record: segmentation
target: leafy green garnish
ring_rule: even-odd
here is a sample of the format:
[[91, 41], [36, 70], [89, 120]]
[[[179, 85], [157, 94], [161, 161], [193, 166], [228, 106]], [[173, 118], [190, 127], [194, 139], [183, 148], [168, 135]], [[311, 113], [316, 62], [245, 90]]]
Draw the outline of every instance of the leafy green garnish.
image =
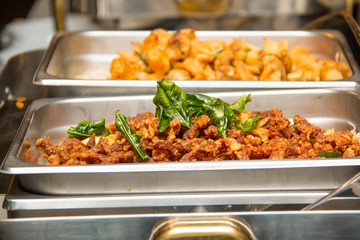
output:
[[221, 46], [220, 48], [216, 50], [213, 54], [213, 62], [217, 59], [219, 54], [223, 51], [223, 49]]
[[134, 131], [129, 125], [127, 121], [125, 116], [117, 113], [119, 111], [116, 111], [115, 116], [116, 116], [115, 121], [115, 125], [118, 131], [122, 133], [127, 140], [132, 146], [134, 150], [137, 157], [137, 161], [140, 161], [145, 159], [149, 157], [145, 151], [140, 144], [141, 134]]
[[161, 132], [165, 131], [166, 129], [170, 124], [170, 119], [165, 113], [164, 108], [160, 105], [156, 108], [156, 112], [155, 115], [159, 120], [158, 127], [158, 131]]
[[232, 126], [232, 122], [231, 121], [235, 116], [234, 112], [227, 106], [229, 105], [220, 99], [218, 98], [209, 103], [205, 103], [202, 105], [205, 113], [207, 113], [207, 114], [211, 120], [217, 127], [217, 131], [220, 137], [224, 138], [226, 137], [227, 129], [231, 127]]
[[172, 64], [170, 62], [170, 67], [169, 68], [166, 72], [165, 75], [168, 75], [173, 68]]
[[274, 53], [269, 53], [271, 54], [267, 54], [267, 56], [274, 56], [278, 58], [280, 60], [281, 60], [280, 56]]
[[172, 82], [167, 80], [161, 79], [163, 80], [158, 81], [158, 86], [156, 94], [153, 100], [154, 104], [157, 106], [156, 111], [156, 116], [159, 120], [158, 131], [161, 132], [165, 130], [170, 125], [170, 121], [175, 118], [179, 119], [182, 126], [190, 128], [191, 123], [190, 118], [192, 117], [199, 118], [202, 114], [206, 113], [214, 124], [217, 126], [219, 137], [226, 137], [227, 129], [232, 126], [232, 121], [235, 117], [237, 112], [245, 111], [245, 104], [251, 101], [250, 94], [242, 96], [236, 102], [231, 105], [218, 98], [216, 98], [201, 94], [186, 94], [182, 89]]
[[110, 134], [110, 132], [105, 126], [105, 119], [101, 119], [103, 120], [95, 121], [86, 121], [84, 120], [80, 122], [79, 123], [76, 127], [70, 127], [67, 131], [68, 137], [71, 138], [80, 138], [89, 137], [94, 134], [97, 136], [106, 136]]
[[230, 104], [230, 108], [236, 112], [241, 112], [245, 110], [245, 106], [247, 103], [252, 101], [251, 98], [251, 94], [247, 94], [249, 95], [244, 95], [242, 96], [235, 102], [231, 105]]
[[320, 157], [329, 158], [333, 158], [342, 157], [342, 152], [340, 151], [336, 151], [334, 152], [318, 152], [318, 156]]
[[135, 52], [136, 54], [145, 65], [148, 66], [148, 64], [145, 56], [142, 54], [136, 51]]
[[187, 94], [188, 110], [189, 116], [195, 116], [195, 118], [200, 117], [203, 113], [207, 113], [212, 122], [217, 126], [218, 133], [220, 137], [226, 137], [226, 133], [228, 128], [232, 126], [231, 120], [235, 118], [235, 113], [244, 111], [246, 103], [251, 102], [251, 95], [245, 95], [241, 97], [235, 102], [231, 105], [218, 98], [214, 98], [206, 95], [200, 94]]
[[240, 129], [244, 131], [245, 132], [247, 132], [255, 128], [256, 125], [259, 121], [261, 117], [261, 113], [259, 111], [257, 116], [250, 119], [246, 120], [244, 124], [242, 124], [240, 120], [234, 120], [235, 126]]
[[203, 114], [204, 114], [203, 104], [209, 104], [215, 100], [215, 98], [206, 95], [200, 94], [186, 94], [187, 106], [187, 112], [190, 117], [194, 116], [196, 120], [198, 118]]
[[190, 117], [187, 112], [187, 108], [186, 93], [179, 87], [174, 83], [168, 80], [163, 79], [157, 82], [158, 85], [157, 91], [153, 99], [153, 103], [157, 106], [156, 113], [156, 117], [160, 119], [158, 127], [158, 131], [161, 132], [165, 130], [169, 125], [171, 120], [175, 118], [179, 119], [182, 126], [189, 128], [191, 124]]
[[243, 61], [245, 64], [247, 59], [248, 53], [252, 50], [248, 48], [244, 50], [245, 54], [244, 55]]

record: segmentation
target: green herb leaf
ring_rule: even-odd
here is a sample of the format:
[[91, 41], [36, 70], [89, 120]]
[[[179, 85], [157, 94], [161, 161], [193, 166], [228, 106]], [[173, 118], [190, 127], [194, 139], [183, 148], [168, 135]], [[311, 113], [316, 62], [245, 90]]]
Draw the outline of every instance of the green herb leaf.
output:
[[244, 124], [242, 124], [240, 120], [234, 120], [235, 126], [240, 129], [244, 131], [245, 132], [247, 132], [255, 128], [256, 124], [257, 124], [261, 117], [261, 113], [259, 111], [257, 116], [250, 119], [246, 120]]
[[67, 131], [69, 139], [70, 138], [80, 138], [89, 137], [94, 134], [97, 136], [106, 136], [110, 134], [109, 130], [105, 127], [105, 119], [101, 119], [103, 120], [95, 121], [86, 121], [84, 120], [80, 122], [79, 123], [76, 127], [70, 127]]
[[158, 127], [158, 131], [163, 131], [169, 126], [171, 119], [178, 118], [180, 121], [181, 125], [190, 128], [191, 123], [190, 121], [190, 117], [187, 112], [187, 101], [186, 93], [182, 89], [172, 82], [164, 79], [158, 81], [157, 91], [153, 99], [153, 102], [159, 109], [156, 110], [157, 116], [160, 119]]
[[170, 67], [169, 68], [166, 72], [165, 75], [168, 75], [173, 68], [172, 64], [170, 62]]
[[216, 50], [213, 54], [213, 62], [217, 59], [219, 54], [223, 51], [223, 49], [221, 46], [220, 48]]
[[231, 119], [235, 117], [235, 115], [233, 111], [228, 107], [229, 105], [222, 100], [218, 98], [209, 103], [205, 103], [202, 105], [204, 112], [208, 115], [211, 120], [217, 127], [217, 131], [220, 137], [225, 138], [227, 133], [227, 129], [231, 127], [232, 125]]
[[245, 54], [244, 55], [243, 62], [246, 63], [248, 54], [248, 53], [252, 50], [248, 48], [244, 50]]
[[342, 152], [340, 151], [336, 151], [334, 152], [318, 152], [318, 156], [320, 157], [329, 158], [335, 158], [342, 157]]
[[241, 112], [245, 110], [246, 103], [251, 101], [250, 94], [240, 97], [237, 101], [230, 105], [222, 100], [211, 97], [206, 95], [200, 94], [187, 94], [187, 107], [188, 115], [196, 118], [200, 117], [203, 113], [207, 113], [211, 120], [217, 127], [219, 136], [222, 137], [226, 137], [227, 129], [232, 126], [231, 120], [236, 117], [235, 112]]
[[230, 107], [233, 111], [238, 112], [243, 112], [245, 110], [245, 106], [247, 103], [252, 101], [251, 98], [251, 94], [247, 94], [249, 95], [244, 95], [237, 100], [237, 101], [230, 105]]
[[125, 116], [117, 113], [119, 111], [116, 111], [115, 116], [116, 114], [115, 125], [118, 131], [122, 133], [127, 140], [132, 146], [134, 150], [137, 157], [137, 161], [140, 161], [145, 159], [149, 157], [145, 151], [140, 144], [141, 134], [134, 131], [129, 125], [127, 121]]
[[136, 54], [145, 65], [148, 66], [148, 64], [145, 56], [142, 54], [136, 51], [135, 52]]
[[271, 54], [267, 54], [267, 56], [272, 56], [276, 57], [280, 60], [282, 59], [279, 57], [280, 56], [274, 53], [269, 53]]
[[165, 117], [164, 109], [160, 104], [156, 109], [156, 116], [159, 120], [158, 127], [158, 131], [161, 132], [165, 131], [166, 129], [170, 124], [170, 120], [166, 115]]
[[222, 137], [226, 137], [227, 129], [232, 126], [232, 120], [237, 115], [234, 113], [244, 111], [246, 103], [251, 101], [251, 95], [244, 95], [231, 105], [220, 99], [201, 94], [186, 94], [182, 89], [172, 82], [164, 79], [163, 79], [158, 82], [158, 86], [156, 94], [153, 100], [154, 104], [157, 106], [156, 111], [156, 116], [159, 120], [158, 131], [162, 132], [169, 126], [172, 119], [177, 118], [180, 120], [182, 126], [189, 128], [191, 124], [190, 118], [192, 117], [199, 118], [202, 114], [207, 113], [211, 120], [217, 127], [219, 136]]
[[201, 105], [211, 103], [215, 98], [205, 95], [201, 94], [186, 94], [187, 104], [187, 112], [189, 117], [195, 116], [195, 119], [199, 118], [202, 114], [204, 114], [203, 106]]

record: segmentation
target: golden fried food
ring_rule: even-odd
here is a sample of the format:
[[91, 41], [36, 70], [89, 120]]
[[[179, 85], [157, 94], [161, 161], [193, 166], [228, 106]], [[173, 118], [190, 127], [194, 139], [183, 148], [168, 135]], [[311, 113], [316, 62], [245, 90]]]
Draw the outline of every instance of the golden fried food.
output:
[[110, 69], [111, 79], [153, 80], [162, 78], [172, 80], [245, 80], [278, 81], [282, 80], [297, 81], [319, 81], [338, 80], [349, 76], [351, 72], [340, 70], [339, 64], [333, 60], [327, 59], [319, 59], [305, 47], [295, 46], [289, 49], [289, 41], [282, 39], [276, 41], [264, 38], [263, 43], [263, 49], [253, 45], [246, 41], [239, 39], [232, 39], [227, 41], [217, 40], [208, 40], [202, 41], [197, 38], [193, 29], [184, 29], [173, 33], [160, 28], [154, 30], [144, 39], [143, 43], [132, 43], [133, 51], [118, 51], [118, 58], [113, 59]]

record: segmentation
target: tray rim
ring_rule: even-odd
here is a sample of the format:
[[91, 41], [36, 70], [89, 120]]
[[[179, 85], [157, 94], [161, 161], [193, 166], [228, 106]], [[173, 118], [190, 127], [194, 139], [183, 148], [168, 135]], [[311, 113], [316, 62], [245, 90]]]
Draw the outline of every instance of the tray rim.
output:
[[[350, 166], [360, 166], [360, 157], [346, 158], [339, 159], [333, 158], [323, 159], [263, 160], [249, 160], [245, 161], [227, 160], [221, 161], [221, 165], [216, 161], [185, 162], [149, 163], [132, 163], [92, 165], [58, 166], [52, 166], [27, 163], [22, 161], [17, 158], [18, 153], [27, 133], [34, 114], [36, 110], [46, 105], [70, 102], [104, 101], [117, 99], [138, 100], [150, 100], [154, 95], [143, 95], [139, 96], [100, 97], [72, 98], [63, 98], [41, 99], [34, 100], [29, 107], [5, 158], [4, 158], [0, 167], [0, 172], [7, 174], [46, 174], [89, 173], [103, 173], [154, 172], [176, 172], [199, 171], [215, 171], [261, 169], [264, 170], [275, 169], [298, 168], [327, 167]], [[292, 89], [285, 92], [283, 90], [263, 91], [256, 91], [252, 93], [253, 95], [262, 94], [286, 94], [307, 92], [322, 93], [341, 92], [343, 93], [354, 94], [360, 99], [359, 90], [352, 91], [336, 89]], [[239, 91], [235, 91], [225, 94], [239, 94]], [[212, 96], [224, 94], [220, 92]]]
[[[348, 64], [352, 72], [352, 75], [344, 79], [332, 81], [241, 81], [237, 81], [233, 80], [227, 81], [214, 80], [216, 81], [199, 80], [176, 81], [179, 86], [185, 88], [199, 88], [203, 89], [214, 88], [226, 89], [231, 88], [298, 88], [302, 87], [307, 88], [322, 88], [326, 87], [330, 88], [337, 87], [354, 87], [358, 85], [358, 79], [360, 75], [360, 69], [353, 56], [345, 37], [340, 31], [331, 29], [320, 29], [316, 30], [280, 30], [272, 31], [268, 30], [260, 31], [232, 30], [202, 31], [203, 30], [196, 31], [198, 37], [205, 36], [212, 36], [219, 31], [223, 35], [231, 35], [240, 32], [249, 36], [261, 36], [265, 37], [289, 35], [290, 34], [297, 36], [312, 35], [317, 35], [337, 41], [344, 54]], [[46, 51], [32, 80], [34, 85], [49, 86], [63, 86], [92, 87], [104, 87], [145, 88], [156, 88], [156, 81], [152, 80], [110, 80], [65, 78], [52, 75], [46, 72], [58, 44], [66, 37], [80, 35], [95, 35], [100, 34], [119, 36], [129, 34], [136, 36], [145, 36], [151, 32], [150, 30], [129, 30], [125, 31], [91, 30], [89, 31], [62, 31], [54, 34]], [[210, 86], [203, 82], [211, 82]]]
[[121, 193], [108, 195], [106, 194], [93, 195], [89, 194], [77, 195], [54, 195], [46, 196], [26, 191], [20, 187], [19, 176], [14, 178], [12, 186], [4, 200], [4, 208], [9, 211], [24, 210], [35, 210], [49, 209], [53, 210], [60, 209], [67, 209], [75, 207], [79, 209], [113, 207], [121, 208], [128, 207], [141, 207], [148, 206], [152, 207], [157, 206], [161, 207], [166, 206], [190, 206], [194, 204], [189, 199], [197, 199], [197, 203], [201, 202], [205, 205], [240, 204], [264, 204], [264, 202], [274, 204], [311, 203], [330, 193], [331, 189], [311, 190], [285, 190], [251, 191], [234, 191], [180, 192], [142, 193]]

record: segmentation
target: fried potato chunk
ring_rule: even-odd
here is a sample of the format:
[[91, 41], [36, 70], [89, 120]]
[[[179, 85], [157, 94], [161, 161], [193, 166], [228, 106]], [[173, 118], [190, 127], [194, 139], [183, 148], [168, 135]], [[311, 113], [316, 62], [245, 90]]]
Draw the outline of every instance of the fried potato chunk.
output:
[[113, 59], [110, 67], [111, 79], [131, 79], [150, 80], [163, 78], [174, 80], [216, 80], [279, 81], [283, 80], [294, 81], [329, 81], [342, 79], [351, 75], [351, 71], [343, 63], [328, 59], [319, 59], [304, 46], [294, 46], [290, 48], [288, 41], [283, 39], [276, 40], [263, 38], [263, 49], [242, 39], [220, 40], [200, 40], [195, 34], [195, 30], [189, 28], [171, 32], [159, 28], [154, 30], [141, 42], [132, 43], [132, 51], [118, 51], [118, 58]]

